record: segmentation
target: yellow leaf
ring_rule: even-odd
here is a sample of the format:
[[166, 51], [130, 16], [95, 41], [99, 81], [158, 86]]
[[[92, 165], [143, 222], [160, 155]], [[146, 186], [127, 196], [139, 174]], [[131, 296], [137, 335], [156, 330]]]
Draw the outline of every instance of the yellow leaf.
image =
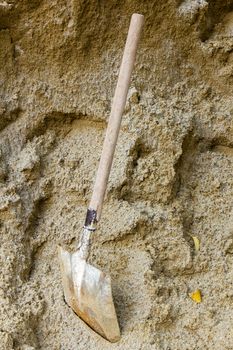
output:
[[198, 289], [193, 292], [189, 294], [190, 298], [195, 302], [197, 303], [201, 303], [202, 301], [201, 291]]
[[194, 242], [195, 250], [198, 251], [200, 250], [200, 243], [199, 239], [195, 236], [191, 236]]

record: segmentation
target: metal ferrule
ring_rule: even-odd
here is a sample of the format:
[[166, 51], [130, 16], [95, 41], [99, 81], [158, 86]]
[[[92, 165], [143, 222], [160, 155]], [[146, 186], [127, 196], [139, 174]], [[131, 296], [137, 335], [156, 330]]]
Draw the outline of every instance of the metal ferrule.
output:
[[85, 222], [80, 238], [78, 246], [79, 253], [81, 258], [86, 260], [88, 258], [90, 250], [91, 244], [91, 237], [92, 233], [96, 230], [96, 226], [97, 222], [96, 217], [97, 213], [95, 210], [89, 209], [87, 211]]

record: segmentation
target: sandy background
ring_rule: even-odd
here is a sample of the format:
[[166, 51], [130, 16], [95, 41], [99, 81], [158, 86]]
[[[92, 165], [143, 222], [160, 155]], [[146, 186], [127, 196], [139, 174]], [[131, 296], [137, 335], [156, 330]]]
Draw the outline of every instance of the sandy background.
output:
[[[8, 1], [0, 0], [0, 228], [1, 234], [0, 257], [0, 350], [7, 350], [151, 350], [233, 350], [233, 181], [232, 176], [233, 156], [232, 86], [233, 76], [233, 0], [159, 0], [155, 1], [111, 0], [16, 0]], [[145, 27], [138, 54], [101, 221], [93, 244], [91, 262], [111, 274], [115, 301], [122, 334], [122, 340], [114, 345], [107, 342], [86, 327], [64, 303], [57, 254], [57, 244], [73, 247], [77, 244], [98, 163], [130, 17], [133, 12], [145, 14]], [[202, 302], [197, 304], [188, 295], [197, 289], [201, 290]], [[196, 251], [192, 235], [200, 240], [200, 250]]]

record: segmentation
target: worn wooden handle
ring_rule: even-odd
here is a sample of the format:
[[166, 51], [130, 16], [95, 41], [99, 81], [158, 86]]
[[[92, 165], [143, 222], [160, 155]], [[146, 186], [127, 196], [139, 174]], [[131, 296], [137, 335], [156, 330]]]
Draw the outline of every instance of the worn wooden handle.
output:
[[122, 115], [124, 110], [132, 72], [134, 63], [135, 62], [136, 52], [143, 26], [144, 20], [144, 16], [139, 14], [133, 14], [131, 20], [123, 56], [116, 88], [113, 100], [110, 117], [107, 128], [100, 161], [95, 182], [89, 209], [93, 210], [97, 212], [97, 221], [100, 219], [101, 211], [108, 180], [113, 158], [120, 127]]

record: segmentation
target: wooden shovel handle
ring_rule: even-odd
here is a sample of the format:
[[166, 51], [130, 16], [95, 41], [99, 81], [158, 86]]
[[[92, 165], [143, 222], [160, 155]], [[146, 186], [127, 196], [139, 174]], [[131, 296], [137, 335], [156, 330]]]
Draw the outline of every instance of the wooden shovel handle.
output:
[[116, 88], [113, 100], [110, 117], [107, 128], [100, 161], [94, 186], [89, 209], [97, 212], [97, 222], [100, 218], [104, 197], [111, 167], [118, 136], [121, 122], [122, 115], [124, 110], [132, 71], [135, 60], [137, 48], [144, 21], [144, 16], [139, 14], [132, 14], [131, 20], [123, 56]]

